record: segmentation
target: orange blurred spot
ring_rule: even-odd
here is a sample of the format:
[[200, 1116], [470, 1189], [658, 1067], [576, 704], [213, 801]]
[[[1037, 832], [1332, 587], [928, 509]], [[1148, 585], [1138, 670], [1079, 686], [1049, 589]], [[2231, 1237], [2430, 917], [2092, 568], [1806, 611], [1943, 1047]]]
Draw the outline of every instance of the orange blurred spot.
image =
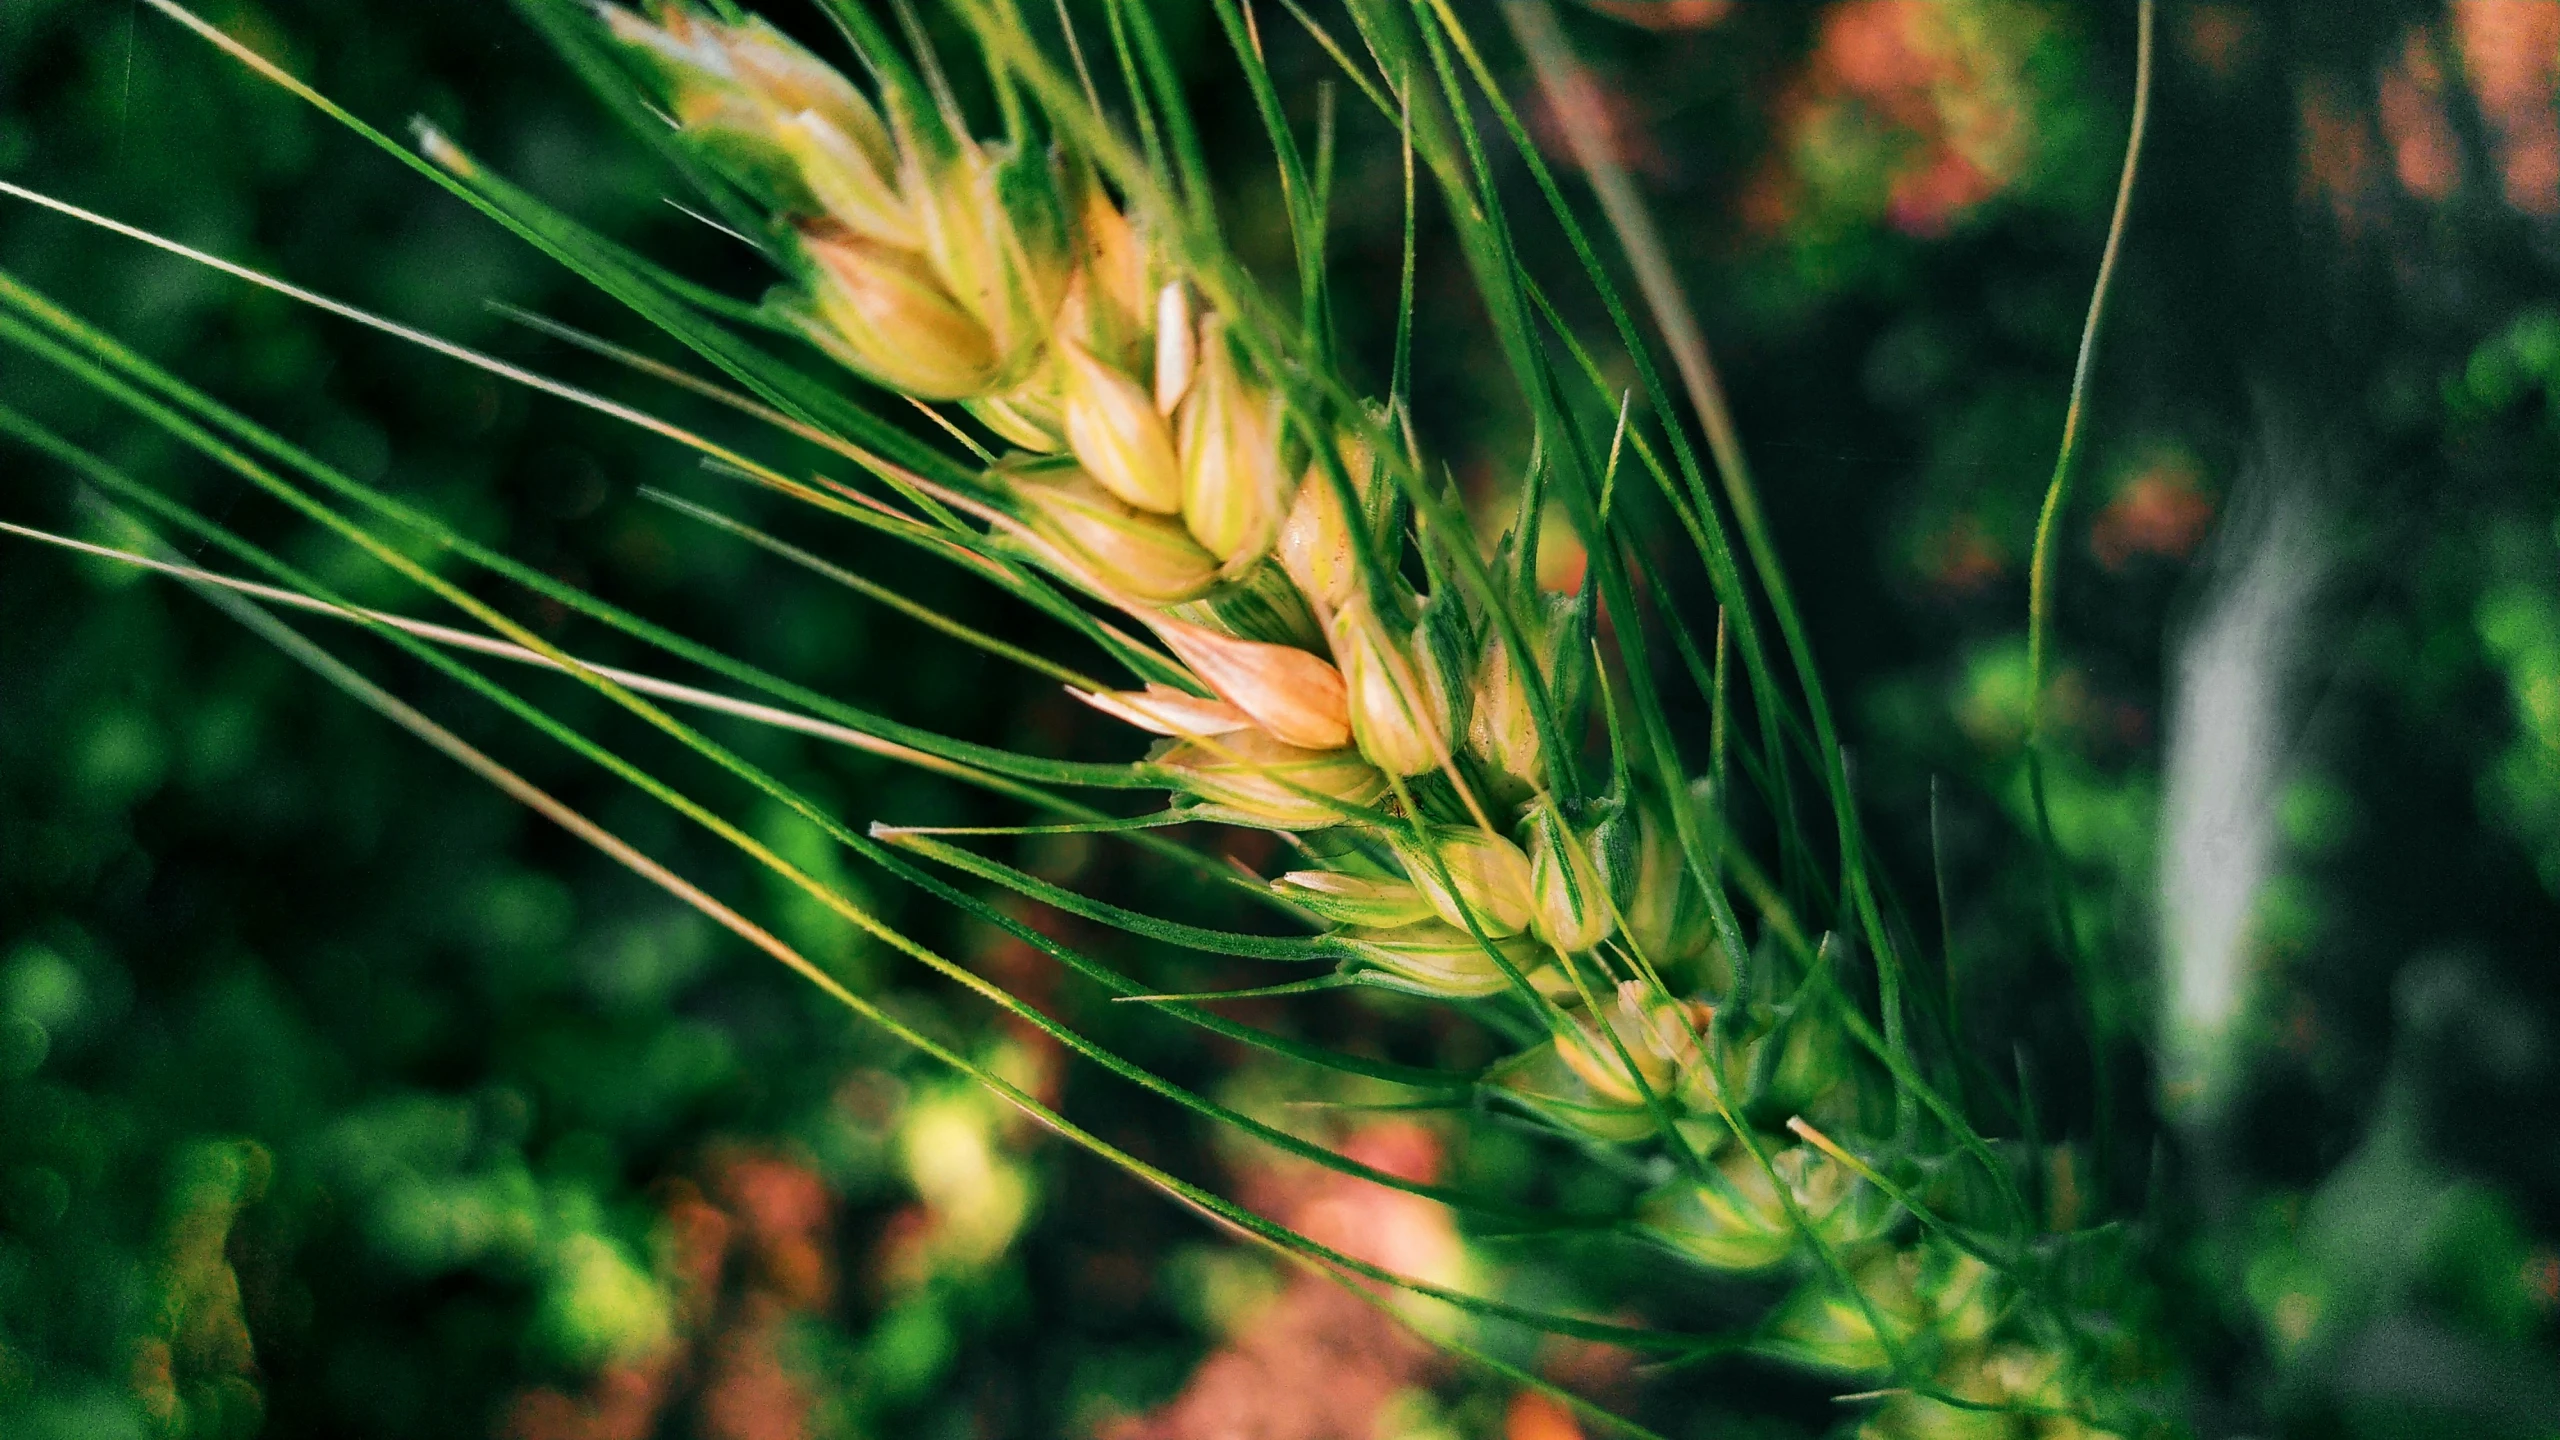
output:
[[1442, 1156], [1441, 1140], [1428, 1127], [1409, 1121], [1387, 1121], [1364, 1126], [1343, 1145], [1343, 1152], [1355, 1160], [1413, 1183], [1429, 1183], [1437, 1179]]
[[1584, 1440], [1584, 1431], [1567, 1407], [1546, 1395], [1532, 1391], [1521, 1391], [1513, 1397], [1506, 1414], [1504, 1440]]
[[[1575, 1393], [1616, 1408], [1630, 1400], [1637, 1360], [1633, 1351], [1600, 1341], [1551, 1336], [1542, 1348], [1539, 1371], [1547, 1379]], [[1606, 1317], [1620, 1324], [1637, 1325], [1644, 1323], [1643, 1315], [1627, 1309]]]
[[[2027, 58], [2046, 37], [2041, 15], [2023, 6], [1950, 4], [1943, 0], [1847, 0], [1826, 11], [1808, 71], [1783, 106], [1797, 164], [1796, 186], [1837, 187], [1843, 175], [1882, 164], [1883, 219], [1906, 233], [1928, 237], [1944, 233], [1979, 205], [2002, 194], [2023, 176], [2033, 142], [2025, 70]], [[1746, 208], [1758, 223], [1782, 222], [1800, 207], [1792, 197], [1757, 195]]]
[[1932, 586], [1960, 597], [1980, 592], [2008, 572], [2009, 557], [1974, 515], [1958, 515], [1924, 544], [1920, 564], [1923, 575]]
[[1434, 1378], [1443, 1367], [1442, 1357], [1430, 1346], [1328, 1280], [1301, 1275], [1233, 1341], [1202, 1362], [1178, 1397], [1145, 1416], [1119, 1421], [1100, 1430], [1101, 1440], [1363, 1440], [1378, 1433], [1378, 1417], [1400, 1393]]
[[1912, 41], [1918, 6], [1911, 0], [1851, 0], [1832, 9], [1824, 18], [1814, 62], [1850, 92], [1892, 100], [1903, 118], [1919, 119], [1912, 106], [1932, 69]]
[[2259, 31], [2255, 16], [2240, 5], [2225, 3], [2196, 4], [2185, 13], [2181, 34], [2185, 53], [2218, 82], [2229, 83], [2253, 55]]
[[[1358, 1258], [1400, 1273], [1446, 1281], [1461, 1261], [1461, 1244], [1445, 1209], [1432, 1201], [1328, 1172], [1317, 1172], [1311, 1192], [1285, 1203], [1286, 1223], [1325, 1244]], [[1407, 1121], [1387, 1121], [1364, 1126], [1340, 1147], [1348, 1158], [1413, 1183], [1429, 1183], [1437, 1177], [1443, 1151], [1438, 1137], [1425, 1126]]]
[[2300, 189], [2304, 201], [2324, 201], [2331, 209], [2341, 232], [2351, 236], [2363, 232], [2371, 218], [2369, 197], [2377, 167], [2374, 141], [2368, 120], [2346, 97], [2343, 86], [2332, 76], [2314, 75], [2303, 80], [2299, 92], [2301, 130]]
[[2560, 90], [2560, 0], [2454, 0], [2452, 11], [2465, 68], [2493, 130], [2506, 199], [2520, 210], [2542, 217], [2560, 216], [2560, 108], [2555, 108], [2555, 90]]
[[2547, 1313], [2560, 1308], [2560, 1252], [2546, 1246], [2538, 1248], [2529, 1255], [2525, 1263], [2523, 1277], [2527, 1294], [2536, 1307]]
[[520, 1393], [508, 1407], [497, 1428], [505, 1440], [645, 1440], [654, 1433], [667, 1394], [670, 1364], [662, 1361], [643, 1366], [615, 1366], [598, 1375], [583, 1395], [573, 1396], [557, 1390], [537, 1389]]
[[1925, 166], [1895, 179], [1888, 204], [1887, 219], [1895, 228], [1913, 236], [1931, 238], [1944, 235], [1961, 216], [2005, 190], [2007, 179], [1988, 173], [1962, 155], [1944, 146], [1933, 147]]
[[2452, 195], [2461, 174], [2457, 143], [2442, 101], [2444, 78], [2435, 54], [2433, 34], [2428, 26], [2413, 26], [2404, 40], [2402, 57], [2382, 74], [2378, 98], [2383, 134], [2391, 149], [2395, 175], [2406, 192], [2423, 200], [2442, 201]]
[[2191, 555], [2207, 533], [2216, 512], [2213, 500], [2204, 491], [2192, 468], [2178, 461], [2155, 463], [2122, 487], [2093, 523], [2090, 538], [2092, 552], [2104, 568], [2118, 572], [2140, 556], [2179, 561]]
[[665, 1240], [666, 1267], [675, 1283], [681, 1323], [691, 1329], [707, 1323], [719, 1297], [720, 1282], [733, 1229], [730, 1215], [704, 1199], [692, 1182], [680, 1180], [669, 1186], [662, 1225]]
[[134, 1345], [129, 1376], [131, 1387], [147, 1414], [156, 1422], [165, 1426], [173, 1423], [178, 1415], [179, 1400], [175, 1385], [172, 1349], [166, 1340], [147, 1337]]
[[760, 1271], [763, 1287], [794, 1308], [813, 1309], [825, 1306], [835, 1291], [830, 1232], [834, 1199], [818, 1176], [800, 1163], [768, 1155], [734, 1152], [717, 1158], [714, 1184], [729, 1213], [740, 1221]]
[[810, 1432], [809, 1419], [813, 1398], [784, 1365], [781, 1352], [788, 1315], [780, 1307], [750, 1300], [746, 1320], [723, 1333], [714, 1347], [701, 1398], [699, 1435], [705, 1440], [804, 1440]]
[[1657, 31], [1694, 30], [1709, 28], [1723, 20], [1733, 9], [1732, 0], [1583, 0], [1589, 8], [1626, 22]]
[[[1379, 1413], [1397, 1394], [1435, 1376], [1444, 1362], [1429, 1346], [1329, 1280], [1301, 1273], [1231, 1341], [1202, 1363], [1177, 1397], [1150, 1414], [1104, 1428], [1104, 1440], [1337, 1440], [1374, 1434]], [[1237, 1178], [1240, 1197], [1251, 1208], [1329, 1246], [1395, 1271], [1446, 1284], [1464, 1252], [1446, 1209], [1432, 1202], [1294, 1159], [1257, 1164]], [[1437, 1177], [1442, 1159], [1441, 1141], [1428, 1127], [1408, 1120], [1364, 1124], [1339, 1145], [1342, 1154], [1400, 1178], [1423, 1183]]]
[[1540, 551], [1536, 567], [1538, 586], [1549, 593], [1572, 594], [1582, 587], [1589, 563], [1587, 551], [1580, 539], [1568, 526], [1551, 523], [1542, 527]]
[[782, 1343], [793, 1317], [826, 1307], [834, 1295], [833, 1196], [812, 1169], [794, 1159], [733, 1142], [713, 1145], [696, 1180], [675, 1177], [661, 1187], [660, 1273], [676, 1296], [677, 1343], [644, 1361], [606, 1367], [577, 1388], [530, 1386], [508, 1400], [496, 1430], [503, 1440], [646, 1440], [661, 1432], [666, 1415], [690, 1402], [700, 1418], [693, 1431], [708, 1440], [805, 1440], [815, 1399], [790, 1375]]
[[906, 1206], [893, 1213], [885, 1223], [873, 1253], [875, 1283], [884, 1293], [901, 1294], [921, 1289], [934, 1274], [936, 1226], [933, 1213], [920, 1204]]

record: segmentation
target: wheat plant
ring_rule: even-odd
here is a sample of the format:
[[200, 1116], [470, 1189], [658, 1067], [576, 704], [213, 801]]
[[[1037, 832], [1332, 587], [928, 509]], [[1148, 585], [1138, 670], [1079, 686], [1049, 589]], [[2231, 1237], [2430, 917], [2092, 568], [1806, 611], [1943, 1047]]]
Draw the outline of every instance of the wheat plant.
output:
[[[775, 274], [769, 294], [743, 300], [686, 279], [586, 229], [425, 126], [407, 149], [171, 0], [154, 7], [380, 145], [619, 302], [693, 358], [687, 369], [545, 321], [548, 332], [830, 454], [834, 469], [798, 474], [622, 399], [573, 387], [11, 185], [7, 190], [641, 428], [801, 505], [811, 528], [854, 525], [964, 569], [1106, 662], [1100, 673], [953, 618], [713, 510], [668, 498], [697, 520], [1059, 684], [1127, 729], [1122, 759], [1084, 762], [954, 740], [767, 672], [562, 582], [321, 461], [0, 273], [0, 331], [21, 364], [55, 365], [460, 615], [460, 627], [356, 604], [312, 571], [68, 440], [0, 394], [0, 428], [105, 507], [114, 544], [12, 530], [174, 575], [343, 690], [805, 977], [851, 1011], [961, 1070], [1053, 1129], [1247, 1238], [1336, 1277], [1479, 1362], [1631, 1434], [1649, 1434], [1505, 1359], [1522, 1333], [1624, 1346], [1658, 1368], [1750, 1354], [1829, 1376], [1858, 1432], [1875, 1437], [2170, 1434], [2176, 1367], [2151, 1325], [2139, 1226], [2080, 1196], [2109, 1155], [2060, 1145], [1956, 1037], [1948, 969], [1900, 918], [1863, 833], [1852, 771], [1710, 365], [1632, 187], [1585, 122], [1572, 134], [1608, 224], [1588, 230], [1450, 0], [1351, 0], [1331, 19], [1282, 2], [1405, 156], [1404, 295], [1384, 394], [1363, 393], [1340, 346], [1325, 258], [1334, 117], [1308, 143], [1290, 124], [1245, 0], [1207, 0], [1269, 141], [1295, 256], [1295, 296], [1277, 300], [1228, 248], [1195, 123], [1144, 0], [1031, 19], [1013, 0], [950, 0], [985, 99], [977, 114], [911, 9], [826, 0], [838, 62], [725, 0], [650, 9], [518, 0], [526, 19]], [[340, 618], [698, 825], [833, 914], [1125, 1081], [1298, 1158], [1436, 1202], [1546, 1264], [1604, 1245], [1658, 1254], [1695, 1284], [1775, 1297], [1747, 1325], [1701, 1334], [1430, 1282], [1334, 1250], [1110, 1144], [374, 683], [277, 611]], [[561, 719], [471, 656], [560, 670], [872, 867], [1022, 941], [1121, 999], [1342, 1082], [1361, 1102], [1536, 1129], [1562, 1158], [1627, 1181], [1616, 1210], [1546, 1208], [1388, 1173], [1148, 1071], [880, 919], [861, 897], [760, 841], [725, 803]], [[1425, 183], [1447, 212], [1531, 437], [1505, 523], [1483, 527], [1412, 424], [1413, 298]], [[703, 709], [862, 748], [984, 787], [1021, 815], [1002, 830], [835, 813], [689, 720]], [[1395, 1065], [1230, 1019], [1220, 1001], [1347, 988], [1402, 993], [1484, 1030], [1509, 1056], [1478, 1071]], [[1105, 835], [1182, 867], [1258, 924], [1210, 929], [1082, 895], [988, 854], [997, 835]], [[1223, 994], [1158, 994], [1101, 946], [1071, 945], [1025, 922], [1009, 894], [1149, 943], [1286, 967], [1275, 983]], [[453, 573], [507, 583], [721, 680], [722, 691], [580, 661]], [[1582, 263], [1570, 276], [1531, 273], [1493, 178], [1506, 151]], [[1582, 84], [1553, 17], [1525, 2], [1502, 15], [1548, 86]], [[1668, 518], [1716, 609], [1685, 613], [1634, 515]], [[2054, 520], [2067, 500], [2076, 433], [2066, 432], [2038, 540], [2035, 639], [2042, 668]], [[1579, 286], [1612, 317], [1617, 356], [1590, 354], [1556, 311], [1557, 286]], [[1283, 860], [1260, 871], [1222, 864], [1197, 839], [1223, 827], [1270, 832]], [[1673, 363], [1676, 392], [1602, 250], [1613, 237]], [[1541, 551], [1570, 542], [1588, 558], [1578, 587], [1541, 588]], [[1688, 687], [1706, 733], [1677, 726], [1665, 687]], [[2074, 394], [2087, 384], [2100, 307], [2093, 302]], [[2133, 181], [2139, 102], [2107, 264]], [[2057, 943], [2079, 950], [2057, 877]], [[231, 563], [180, 560], [173, 538]]]

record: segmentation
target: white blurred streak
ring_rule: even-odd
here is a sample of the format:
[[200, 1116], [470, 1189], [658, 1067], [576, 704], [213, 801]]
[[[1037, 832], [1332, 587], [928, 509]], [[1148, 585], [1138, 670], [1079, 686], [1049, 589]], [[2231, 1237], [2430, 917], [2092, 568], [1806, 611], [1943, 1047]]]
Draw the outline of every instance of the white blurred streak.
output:
[[2278, 806], [2289, 747], [2300, 721], [2299, 679], [2321, 567], [2316, 518], [2301, 490], [2263, 476], [2253, 504], [2234, 513], [2216, 544], [2217, 572], [2173, 652], [2159, 856], [2161, 934], [2166, 971], [2161, 994], [2162, 1093], [2172, 1114], [2201, 1123], [2217, 1110], [2230, 1075], [2236, 1029], [2250, 1003], [2255, 977], [2257, 901], [2278, 864]]

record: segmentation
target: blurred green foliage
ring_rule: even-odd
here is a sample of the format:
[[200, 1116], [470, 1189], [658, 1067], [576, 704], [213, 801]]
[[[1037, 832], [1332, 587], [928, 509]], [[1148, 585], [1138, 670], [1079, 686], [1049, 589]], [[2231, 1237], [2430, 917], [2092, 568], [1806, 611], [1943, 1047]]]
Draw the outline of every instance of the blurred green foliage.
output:
[[[104, 566], [10, 555], [1, 587], [0, 782], [0, 1084], [0, 1431], [29, 1437], [492, 1434], [522, 1397], [713, 1339], [668, 1278], [669, 1183], [721, 1171], [720, 1143], [785, 1152], [841, 1204], [884, 1214], [915, 1199], [892, 1139], [905, 1114], [898, 1062], [812, 993], [354, 710], [183, 594]], [[620, 435], [392, 342], [378, 342], [139, 248], [102, 254], [93, 235], [15, 207], [0, 222], [9, 266], [333, 459], [558, 572], [665, 604], [720, 642], [851, 691], [871, 660], [917, 638], [792, 576], [748, 579], [747, 557], [630, 498], [635, 479], [684, 473]], [[0, 17], [0, 151], [8, 175], [468, 342], [526, 349], [482, 301], [576, 310], [582, 299], [544, 262], [157, 18], [113, 5], [39, 4]], [[210, 16], [380, 118], [424, 111], [610, 228], [743, 269], [659, 200], [644, 166], [527, 34], [483, 7], [240, 6]], [[867, 1434], [877, 1416], [968, 1405], [961, 1334], [1020, 1321], [1021, 1301], [979, 1294], [966, 1266], [920, 1288], [876, 1347], [854, 1314], [802, 1316], [806, 1348], [843, 1374], [890, 1376], [843, 1423]], [[748, 735], [800, 783], [880, 813], [965, 813], [966, 797], [863, 757], [807, 751]], [[1014, 707], [984, 706], [967, 656], [901, 672], [898, 703], [957, 732], [1001, 730]], [[279, 534], [275, 518], [143, 437], [108, 435], [104, 448], [255, 534]], [[13, 517], [96, 534], [67, 487], [10, 456]], [[836, 924], [786, 909], [778, 927], [848, 976], [877, 978], [881, 961]], [[625, 799], [601, 798], [602, 813], [734, 885], [750, 882]], [[11, 364], [12, 402], [94, 424], [95, 400]], [[287, 549], [360, 595], [395, 598], [378, 574], [300, 536]], [[785, 853], [834, 864], [787, 816], [758, 826]], [[569, 766], [530, 752], [526, 773], [579, 794]], [[937, 997], [915, 996], [917, 1018], [940, 1025]]]

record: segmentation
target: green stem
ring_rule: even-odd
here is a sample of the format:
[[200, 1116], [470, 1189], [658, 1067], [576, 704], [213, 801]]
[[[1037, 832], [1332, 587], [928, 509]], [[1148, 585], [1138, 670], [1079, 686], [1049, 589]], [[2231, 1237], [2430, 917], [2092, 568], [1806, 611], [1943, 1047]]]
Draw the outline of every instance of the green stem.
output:
[[2044, 771], [2046, 696], [2053, 621], [2053, 587], [2057, 558], [2055, 542], [2074, 476], [2095, 352], [2122, 245], [2148, 119], [2153, 65], [2155, 0], [2139, 0], [2134, 107], [2110, 223], [2079, 346], [2058, 455], [2037, 522], [2031, 562], [2029, 628], [2029, 713], [2025, 754], [2032, 813], [2047, 876], [2055, 934], [2077, 978], [2089, 1031], [2095, 1108], [2093, 1156], [2101, 1190], [2114, 1101], [2113, 1065], [2109, 1055], [2114, 1006], [2102, 995], [2101, 979], [2082, 945], [2073, 915], [2067, 865], [2053, 832]]

